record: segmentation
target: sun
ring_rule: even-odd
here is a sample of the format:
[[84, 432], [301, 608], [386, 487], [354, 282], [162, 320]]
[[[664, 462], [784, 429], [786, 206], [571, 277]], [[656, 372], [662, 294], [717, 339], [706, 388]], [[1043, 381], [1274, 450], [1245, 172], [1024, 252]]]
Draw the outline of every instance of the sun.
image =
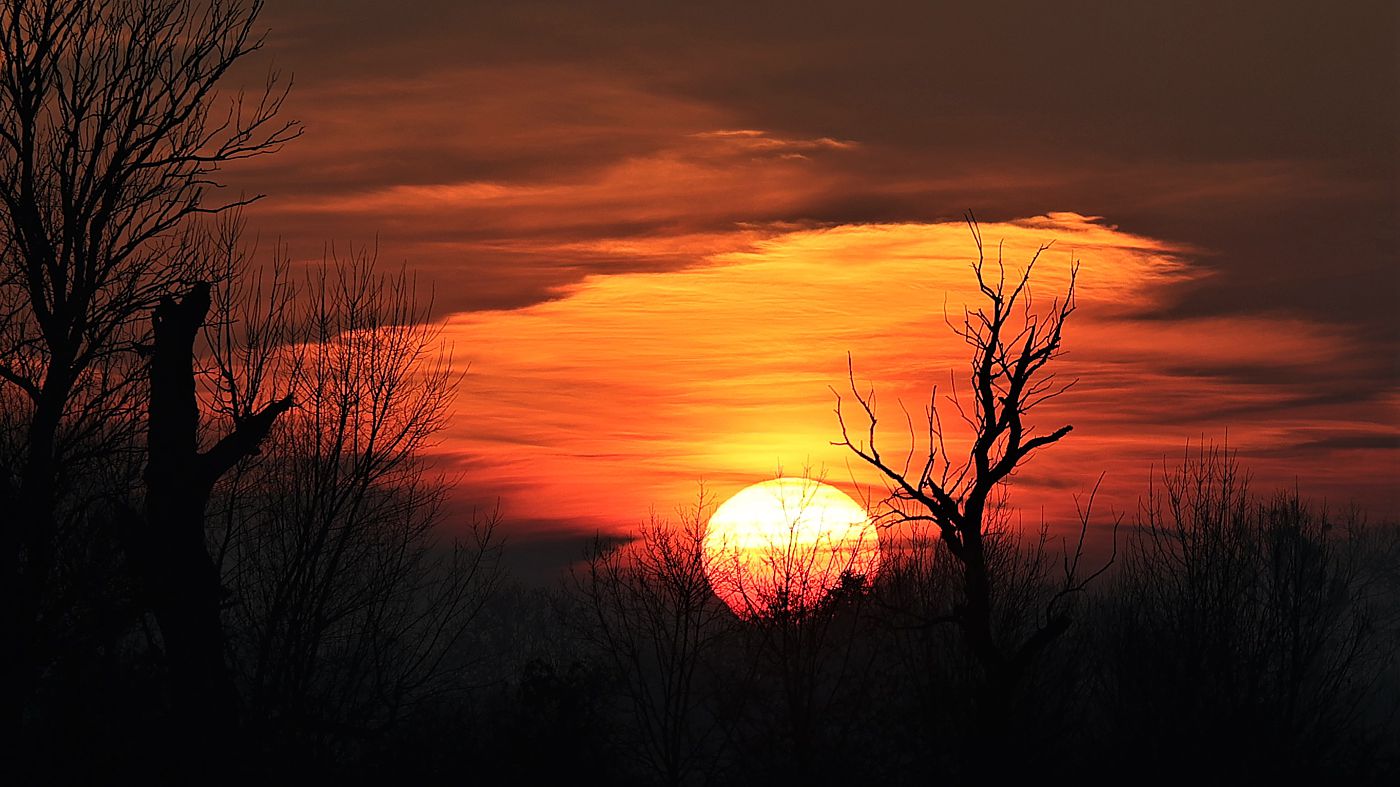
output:
[[880, 555], [877, 532], [867, 511], [847, 494], [828, 484], [807, 478], [777, 478], [746, 487], [718, 507], [710, 518], [705, 538], [705, 570], [715, 593], [742, 618], [777, 610], [801, 612], [812, 608], [846, 577], [871, 577], [878, 569]]

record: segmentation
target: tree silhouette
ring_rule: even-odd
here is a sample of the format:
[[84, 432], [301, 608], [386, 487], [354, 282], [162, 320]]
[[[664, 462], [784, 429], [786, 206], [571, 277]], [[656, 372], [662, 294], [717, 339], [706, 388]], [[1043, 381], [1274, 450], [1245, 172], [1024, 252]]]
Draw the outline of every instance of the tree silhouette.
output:
[[[1222, 775], [1363, 776], [1376, 747], [1369, 710], [1394, 715], [1396, 703], [1374, 692], [1394, 653], [1379, 603], [1394, 590], [1378, 588], [1376, 568], [1365, 565], [1367, 555], [1385, 556], [1382, 532], [1366, 526], [1354, 509], [1337, 514], [1307, 503], [1295, 489], [1264, 498], [1250, 492], [1248, 475], [1228, 449], [1202, 445], [1173, 468], [1162, 468], [1146, 494], [1122, 566], [1101, 603], [1105, 614], [1097, 658], [1108, 689], [1113, 725], [1129, 743], [1120, 756], [1148, 764], [1165, 778], [1183, 773], [1179, 751], [1191, 750], [1199, 761], [1221, 763]], [[1368, 708], [1374, 700], [1391, 703], [1389, 708]]]
[[[431, 685], [495, 576], [490, 522], [482, 522], [475, 542], [441, 551], [429, 532], [440, 517], [443, 484], [425, 473], [420, 454], [442, 423], [455, 381], [405, 277], [383, 279], [367, 258], [324, 268], [295, 307], [284, 258], [274, 262], [270, 290], [260, 292], [239, 241], [242, 221], [228, 214], [258, 197], [216, 198], [216, 175], [229, 162], [274, 152], [301, 132], [296, 123], [277, 119], [287, 87], [274, 72], [256, 93], [220, 98], [217, 88], [232, 66], [260, 48], [260, 0], [18, 0], [0, 11], [0, 378], [4, 433], [0, 454], [0, 505], [6, 510], [4, 578], [14, 659], [8, 659], [6, 724], [22, 728], [32, 693], [53, 661], [72, 658], [73, 584], [88, 587], [119, 612], [96, 647], [113, 647], [147, 608], [157, 624], [147, 640], [165, 666], [175, 718], [169, 764], [192, 765], [238, 748], [242, 715], [313, 716], [329, 724], [381, 726]], [[212, 554], [205, 529], [212, 502], [222, 525]], [[341, 710], [307, 711], [332, 694]], [[121, 544], [126, 563], [103, 554]]]
[[766, 491], [778, 500], [781, 524], [755, 542], [729, 543], [711, 533], [705, 562], [710, 584], [736, 612], [736, 651], [726, 680], [748, 699], [732, 704], [744, 742], [734, 756], [747, 776], [810, 783], [858, 778], [863, 772], [848, 751], [853, 734], [863, 721], [863, 696], [869, 686], [877, 650], [870, 635], [869, 590], [881, 564], [871, 527], [841, 525], [829, 532], [819, 526], [828, 524], [822, 481], [806, 472], [798, 478], [775, 478], [783, 487]]
[[969, 408], [953, 397], [952, 402], [973, 436], [967, 457], [955, 461], [948, 452], [936, 400], [929, 406], [926, 453], [920, 462], [891, 463], [879, 450], [876, 439], [877, 416], [874, 393], [857, 389], [852, 365], [849, 389], [867, 425], [864, 439], [853, 441], [839, 392], [835, 409], [843, 438], [836, 445], [847, 447], [888, 481], [892, 514], [902, 522], [929, 526], [961, 569], [960, 597], [953, 608], [924, 622], [957, 624], [984, 675], [979, 741], [1004, 720], [1015, 692], [1036, 656], [1070, 627], [1071, 617], [1064, 601], [1104, 570], [1083, 579], [1078, 573], [1088, 518], [1082, 517], [1078, 545], [1072, 556], [1066, 555], [1062, 579], [1045, 604], [1042, 616], [1028, 632], [999, 627], [996, 601], [1017, 574], [1006, 570], [1007, 561], [996, 558], [994, 506], [1000, 489], [1014, 471], [1040, 449], [1058, 442], [1073, 430], [1068, 424], [1039, 435], [1027, 420], [1032, 409], [1062, 394], [1073, 382], [1060, 382], [1049, 366], [1061, 353], [1064, 325], [1076, 309], [1074, 291], [1078, 265], [1072, 267], [1068, 289], [1043, 312], [1036, 312], [1029, 287], [1034, 267], [1049, 246], [1040, 246], [1019, 277], [1008, 283], [1000, 246], [993, 271], [989, 267], [978, 225], [969, 214], [968, 222], [979, 255], [971, 267], [986, 305], [965, 313], [961, 325], [949, 327], [972, 349]]
[[214, 485], [236, 464], [256, 452], [277, 417], [293, 405], [289, 395], [258, 408], [208, 449], [201, 451], [193, 346], [211, 306], [210, 285], [201, 281], [179, 300], [168, 296], [154, 309], [147, 425], [148, 446], [143, 517], [128, 519], [132, 560], [161, 633], [171, 677], [172, 697], [194, 743], [193, 753], [204, 756], [208, 747], [228, 742], [237, 727], [238, 699], [225, 659], [226, 644], [221, 619], [223, 589], [205, 540], [205, 517]]
[[661, 784], [682, 785], [714, 770], [722, 729], [715, 710], [715, 652], [732, 622], [732, 616], [713, 591], [705, 570], [705, 525], [712, 508], [702, 490], [695, 506], [681, 510], [679, 522], [673, 523], [654, 517], [642, 525], [634, 540], [620, 544], [598, 539], [573, 580], [592, 617], [583, 634], [604, 655], [623, 694], [630, 723], [624, 726], [638, 750], [637, 758]]
[[[447, 422], [459, 375], [408, 275], [379, 273], [372, 254], [363, 250], [312, 268], [297, 292], [286, 281], [286, 265], [278, 261], [263, 282], [241, 275], [227, 275], [209, 342], [215, 363], [206, 376], [206, 397], [223, 420], [236, 425], [266, 387], [285, 390], [297, 406], [278, 419], [261, 452], [241, 463], [217, 490], [210, 532], [231, 606], [227, 611], [235, 671], [251, 719], [283, 758], [333, 759], [350, 739], [378, 734], [412, 711], [419, 699], [449, 688], [452, 651], [499, 579], [494, 517], [479, 518], [460, 540], [441, 544], [435, 531], [444, 519], [445, 480], [426, 466], [423, 453]], [[224, 253], [235, 269], [240, 255]]]
[[[182, 0], [17, 0], [0, 9], [0, 356], [0, 381], [22, 394], [11, 401], [23, 409], [23, 441], [0, 474], [0, 505], [14, 514], [3, 529], [4, 585], [13, 649], [6, 686], [13, 703], [6, 714], [7, 725], [19, 722], [37, 672], [47, 660], [43, 610], [68, 497], [64, 486], [111, 452], [92, 445], [100, 437], [109, 447], [130, 439], [133, 422], [111, 417], [132, 407], [131, 388], [146, 382], [130, 352], [148, 337], [142, 317], [155, 308], [162, 326], [152, 360], [160, 375], [181, 373], [169, 365], [200, 318], [206, 294], [192, 283], [205, 280], [188, 220], [198, 214], [220, 211], [255, 198], [214, 201], [208, 197], [215, 173], [227, 162], [273, 152], [300, 132], [295, 123], [276, 120], [285, 91], [274, 73], [258, 94], [234, 96], [222, 109], [215, 88], [231, 66], [262, 45], [254, 26], [262, 3]], [[170, 490], [159, 458], [147, 477], [155, 488], [151, 512], [163, 522], [178, 506], [160, 490]], [[185, 413], [173, 413], [151, 436], [172, 461]]]

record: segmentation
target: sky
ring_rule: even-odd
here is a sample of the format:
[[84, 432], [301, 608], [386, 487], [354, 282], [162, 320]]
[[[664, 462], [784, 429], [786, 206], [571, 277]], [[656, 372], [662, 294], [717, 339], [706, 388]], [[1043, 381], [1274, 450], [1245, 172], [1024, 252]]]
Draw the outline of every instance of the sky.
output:
[[1396, 220], [1400, 213], [1400, 22], [1394, 2], [1305, 3], [1137, 2], [598, 3], [278, 0], [263, 11], [267, 45], [229, 78], [256, 87], [272, 66], [294, 81], [283, 113], [304, 123], [303, 138], [225, 173], [228, 193], [268, 195], [246, 215], [261, 239], [279, 238], [297, 259], [318, 260], [330, 245], [375, 244], [382, 263], [407, 266], [433, 285], [434, 309], [463, 371], [457, 411], [434, 456], [458, 481], [455, 510], [499, 505], [508, 537], [536, 568], [572, 559], [592, 532], [625, 533], [655, 510], [663, 515], [705, 493], [719, 499], [775, 474], [817, 473], [855, 493], [882, 495], [874, 476], [841, 447], [833, 388], [877, 391], [885, 450], [908, 450], [904, 408], [917, 426], [935, 384], [943, 413], [967, 372], [968, 353], [944, 323], [974, 301], [968, 210], [1014, 271], [1047, 242], [1032, 281], [1039, 305], [1063, 294], [1071, 264], [1080, 263], [1078, 299], [1057, 371], [1076, 386], [1035, 413], [1042, 430], [1073, 423], [1071, 437], [1033, 458], [1013, 481], [1013, 502], [1027, 521], [1066, 522], [1101, 475], [1099, 533], [1117, 510], [1131, 517], [1152, 470], [1198, 441], [1229, 442], [1263, 489], [1293, 485], [1334, 507], [1356, 500], [1377, 516], [1400, 515], [1400, 280]]

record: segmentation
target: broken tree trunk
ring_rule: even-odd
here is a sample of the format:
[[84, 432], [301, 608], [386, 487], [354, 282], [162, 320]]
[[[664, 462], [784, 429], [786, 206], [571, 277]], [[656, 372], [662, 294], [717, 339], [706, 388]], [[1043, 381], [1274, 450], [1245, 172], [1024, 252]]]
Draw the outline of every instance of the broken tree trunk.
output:
[[225, 640], [221, 624], [223, 591], [218, 570], [205, 544], [205, 514], [214, 483], [240, 460], [255, 453], [277, 417], [292, 405], [290, 397], [280, 399], [241, 420], [233, 430], [207, 451], [198, 450], [199, 418], [194, 367], [194, 343], [211, 305], [210, 285], [198, 282], [180, 301], [167, 295], [155, 309], [149, 373], [148, 446], [144, 516], [135, 535], [134, 566], [142, 580], [163, 639], [177, 724], [189, 738], [191, 757], [203, 759], [238, 731], [238, 697], [225, 657]]

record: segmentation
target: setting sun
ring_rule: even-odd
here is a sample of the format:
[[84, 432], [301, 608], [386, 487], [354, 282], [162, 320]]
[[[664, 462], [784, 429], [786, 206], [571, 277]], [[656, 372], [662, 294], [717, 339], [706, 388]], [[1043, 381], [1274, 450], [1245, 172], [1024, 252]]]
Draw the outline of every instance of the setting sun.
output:
[[880, 557], [877, 533], [866, 510], [852, 498], [831, 485], [807, 478], [779, 478], [748, 486], [721, 505], [710, 518], [705, 543], [706, 572], [716, 593], [730, 608], [743, 617], [780, 607], [788, 611], [809, 609], [846, 576], [867, 577], [877, 571]]

